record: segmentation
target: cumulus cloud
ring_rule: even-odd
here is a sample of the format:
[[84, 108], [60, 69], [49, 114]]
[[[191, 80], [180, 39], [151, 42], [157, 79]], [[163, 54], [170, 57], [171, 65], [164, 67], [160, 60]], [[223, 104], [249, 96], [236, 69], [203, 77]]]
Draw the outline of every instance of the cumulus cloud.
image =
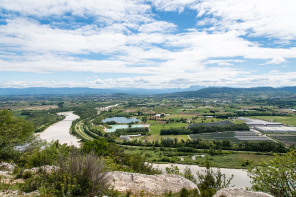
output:
[[47, 17], [51, 16], [55, 16], [60, 17], [66, 14], [70, 14], [74, 16], [78, 16], [82, 17], [93, 16], [99, 19], [105, 20], [106, 22], [111, 21], [122, 21], [130, 19], [133, 20], [137, 20], [140, 18], [144, 19], [146, 17], [146, 13], [149, 12], [150, 8], [149, 6], [143, 3], [143, 1], [127, 0], [110, 0], [106, 1], [100, 0], [50, 0], [43, 1], [35, 0], [25, 0], [27, 1], [19, 0], [12, 1], [8, 0], [2, 0], [0, 3], [0, 7], [4, 10], [20, 13], [26, 16]]
[[[99, 84], [108, 87], [122, 86], [127, 87], [139, 86], [147, 88], [174, 87], [187, 87], [191, 85], [220, 86], [247, 86], [263, 84], [291, 84], [292, 79], [289, 74], [280, 71], [286, 78], [278, 76], [278, 73], [268, 72], [253, 76], [248, 71], [253, 69], [244, 70], [239, 64], [253, 60], [259, 60], [266, 63], [262, 65], [267, 67], [271, 64], [283, 64], [287, 58], [296, 58], [296, 48], [291, 41], [296, 38], [296, 26], [293, 20], [296, 16], [294, 11], [295, 1], [263, 0], [236, 1], [232, 0], [157, 0], [153, 1], [135, 0], [111, 0], [107, 1], [87, 0], [51, 0], [47, 1], [29, 0], [25, 1], [19, 0], [1, 0], [0, 9], [5, 14], [0, 25], [0, 71], [35, 72], [57, 72], [66, 71], [104, 73], [133, 73], [150, 75], [143, 77], [129, 77], [113, 79], [99, 79], [85, 83], [89, 87], [95, 87]], [[153, 12], [154, 8], [160, 12], [175, 12], [178, 17], [188, 8], [197, 12], [193, 17], [197, 20], [197, 24], [189, 29], [180, 29], [177, 22], [166, 21]], [[83, 83], [37, 82], [14, 82], [1, 83], [8, 86], [26, 85], [33, 86], [51, 84], [55, 86], [77, 86], [82, 87]], [[283, 43], [283, 48], [260, 43], [260, 39], [265, 40], [270, 39], [274, 43]], [[282, 82], [275, 83], [276, 79]]]
[[[248, 73], [240, 77], [235, 77], [242, 74], [236, 71], [226, 72], [221, 69], [214, 72], [211, 70], [207, 71], [213, 73], [213, 76], [209, 73], [201, 73], [193, 76], [191, 75], [187, 75], [176, 77], [168, 77], [152, 76], [119, 78], [113, 79], [98, 79], [90, 81], [80, 82], [60, 82], [47, 80], [41, 81], [0, 81], [0, 87], [23, 87], [21, 88], [30, 87], [80, 87], [103, 88], [116, 88], [120, 87], [124, 88], [128, 87], [151, 88], [159, 89], [160, 88], [187, 88], [191, 86], [197, 85], [206, 86], [219, 86], [242, 87], [247, 87], [270, 86], [276, 87], [287, 86], [291, 86], [295, 85], [295, 79], [296, 72], [271, 72], [267, 74], [255, 75], [257, 76], [248, 75]], [[216, 73], [220, 72], [226, 76], [222, 77]]]
[[267, 62], [266, 64], [280, 64], [286, 61], [285, 60], [285, 59], [281, 57], [274, 57], [272, 60]]
[[254, 36], [265, 36], [272, 37], [280, 39], [289, 40], [296, 39], [296, 25], [294, 21], [293, 21], [296, 16], [295, 10], [296, 4], [295, 0], [288, 0], [284, 1], [278, 0], [244, 0], [240, 1], [232, 0], [226, 0], [222, 1], [218, 0], [205, 0], [200, 3], [196, 3], [193, 7], [196, 8], [200, 15], [212, 15], [221, 18], [220, 22], [217, 26], [228, 29], [233, 30], [237, 30], [247, 32]]

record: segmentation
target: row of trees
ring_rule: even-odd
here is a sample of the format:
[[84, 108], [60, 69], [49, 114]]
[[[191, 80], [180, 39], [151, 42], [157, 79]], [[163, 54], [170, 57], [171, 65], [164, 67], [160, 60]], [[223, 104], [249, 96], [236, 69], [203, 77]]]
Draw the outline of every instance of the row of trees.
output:
[[228, 140], [217, 141], [213, 141], [193, 140], [185, 140], [187, 141], [182, 140], [180, 141], [176, 138], [162, 138], [160, 141], [156, 140], [157, 141], [143, 143], [140, 141], [127, 141], [122, 143], [125, 145], [141, 146], [154, 147], [166, 147], [177, 148], [181, 152], [198, 152], [197, 149], [201, 149], [214, 150], [213, 154], [219, 150], [224, 150], [245, 151], [268, 152], [272, 151], [274, 152], [283, 153], [287, 152], [287, 148], [283, 145], [279, 143], [272, 142], [266, 141], [251, 142], [245, 141], [246, 142], [233, 143]]
[[39, 111], [27, 110], [23, 110], [21, 114], [27, 116], [26, 119], [27, 120], [33, 123], [35, 127], [35, 132], [41, 132], [51, 125], [55, 123], [64, 119], [66, 117], [58, 115], [55, 113], [43, 110]]
[[150, 130], [146, 127], [137, 127], [135, 128], [131, 128], [121, 129], [117, 129], [114, 133], [113, 131], [110, 135], [112, 136], [113, 134], [117, 136], [124, 135], [135, 135], [139, 134], [143, 135], [147, 135], [147, 134], [149, 131]]
[[160, 135], [186, 135], [204, 133], [216, 132], [231, 131], [245, 131], [249, 130], [249, 127], [245, 124], [232, 124], [234, 125], [220, 126], [198, 126], [186, 128], [185, 127], [179, 128], [162, 129], [160, 132]]

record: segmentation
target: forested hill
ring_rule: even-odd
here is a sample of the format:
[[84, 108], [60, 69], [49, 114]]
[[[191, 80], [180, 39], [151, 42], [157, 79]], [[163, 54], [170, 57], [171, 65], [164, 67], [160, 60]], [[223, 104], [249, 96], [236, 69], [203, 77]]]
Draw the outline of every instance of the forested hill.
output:
[[[178, 88], [174, 89], [152, 89], [130, 88], [107, 89], [87, 88], [80, 88], [76, 87], [72, 88], [49, 88], [45, 87], [25, 88], [0, 88], [0, 95], [6, 96], [11, 95], [80, 95], [108, 95], [123, 96], [128, 94], [131, 95], [164, 95], [170, 97], [193, 97], [208, 98], [223, 97], [244, 96], [258, 96], [263, 95], [274, 96], [290, 94], [296, 94], [296, 86], [277, 88], [267, 87], [245, 88], [216, 87], [212, 87], [200, 89], [194, 86], [186, 89], [182, 89]], [[193, 90], [195, 91], [188, 91]]]
[[123, 96], [123, 94], [138, 95], [149, 95], [164, 94], [168, 94], [176, 92], [185, 91], [196, 90], [202, 88], [199, 86], [193, 86], [191, 87], [186, 89], [176, 88], [158, 89], [154, 89], [132, 88], [92, 88], [74, 87], [70, 88], [70, 87], [59, 88], [41, 87], [19, 88], [0, 88], [0, 95], [6, 96], [11, 95], [76, 95], [80, 94], [85, 95], [110, 95]]
[[195, 91], [178, 92], [176, 93], [170, 94], [167, 96], [178, 97], [189, 97], [210, 98], [226, 97], [243, 96], [275, 96], [291, 94], [295, 94], [296, 92], [296, 86], [292, 86], [294, 87], [286, 87], [280, 88], [266, 87], [246, 88], [239, 88], [219, 87], [215, 87], [205, 88]]

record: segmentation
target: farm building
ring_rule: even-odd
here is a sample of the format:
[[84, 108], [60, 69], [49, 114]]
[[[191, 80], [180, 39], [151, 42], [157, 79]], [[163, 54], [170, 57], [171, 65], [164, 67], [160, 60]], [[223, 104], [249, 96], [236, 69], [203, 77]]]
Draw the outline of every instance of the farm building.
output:
[[131, 139], [129, 138], [137, 137], [141, 137], [141, 134], [136, 134], [138, 135], [122, 135], [120, 136], [120, 140], [128, 141]]
[[296, 133], [296, 127], [289, 127], [284, 126], [280, 127], [255, 127], [253, 128], [261, 132], [266, 133]]
[[257, 119], [253, 119], [241, 117], [238, 118], [239, 120], [243, 120], [245, 123], [246, 124], [251, 127], [280, 127], [285, 126], [281, 123], [275, 122], [271, 122]]
[[128, 136], [122, 136], [121, 134], [120, 139], [120, 140], [129, 141], [130, 139], [130, 137]]

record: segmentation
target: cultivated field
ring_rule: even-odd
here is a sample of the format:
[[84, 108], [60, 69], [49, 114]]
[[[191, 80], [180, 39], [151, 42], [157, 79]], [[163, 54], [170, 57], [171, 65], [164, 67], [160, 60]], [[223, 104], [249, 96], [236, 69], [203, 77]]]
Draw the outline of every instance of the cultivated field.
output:
[[296, 135], [271, 135], [269, 136], [281, 142], [285, 143], [285, 144], [290, 146], [291, 145], [295, 145], [296, 147]]
[[252, 118], [264, 120], [269, 121], [277, 122], [292, 126], [295, 126], [296, 128], [296, 117], [294, 116], [253, 116]]
[[190, 135], [190, 137], [192, 140], [196, 140], [198, 139], [211, 141], [214, 140], [229, 140], [232, 142], [236, 143], [242, 141], [270, 141], [270, 139], [264, 136], [260, 136], [256, 133], [252, 131], [226, 131], [224, 132], [216, 132], [210, 133], [194, 134]]

